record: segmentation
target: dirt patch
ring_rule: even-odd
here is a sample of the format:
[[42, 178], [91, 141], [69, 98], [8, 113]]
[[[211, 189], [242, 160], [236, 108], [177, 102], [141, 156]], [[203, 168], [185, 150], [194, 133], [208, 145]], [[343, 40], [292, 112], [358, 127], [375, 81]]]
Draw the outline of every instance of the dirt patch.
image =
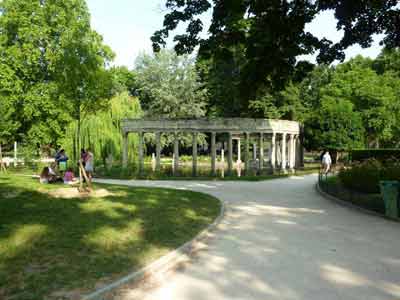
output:
[[105, 189], [96, 189], [90, 192], [80, 192], [77, 187], [65, 187], [67, 188], [62, 188], [46, 192], [51, 196], [57, 198], [71, 199], [72, 198], [89, 198], [87, 197], [104, 198], [110, 196], [116, 196], [116, 194], [109, 191]]

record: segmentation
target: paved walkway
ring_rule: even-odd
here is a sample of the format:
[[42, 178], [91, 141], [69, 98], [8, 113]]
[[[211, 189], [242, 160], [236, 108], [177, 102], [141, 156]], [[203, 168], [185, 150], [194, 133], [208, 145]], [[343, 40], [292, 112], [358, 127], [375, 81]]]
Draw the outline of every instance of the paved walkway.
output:
[[400, 224], [356, 211], [336, 204], [318, 195], [314, 188], [316, 176], [306, 176], [260, 182], [159, 182], [112, 181], [133, 186], [160, 186], [194, 190], [208, 193], [226, 201], [229, 210], [221, 228], [216, 234], [207, 251], [201, 252], [200, 257], [182, 271], [172, 275], [161, 287], [143, 294], [139, 291], [127, 291], [121, 299], [166, 300], [197, 300], [210, 299], [249, 300], [253, 299], [262, 300], [339, 300], [400, 299]]

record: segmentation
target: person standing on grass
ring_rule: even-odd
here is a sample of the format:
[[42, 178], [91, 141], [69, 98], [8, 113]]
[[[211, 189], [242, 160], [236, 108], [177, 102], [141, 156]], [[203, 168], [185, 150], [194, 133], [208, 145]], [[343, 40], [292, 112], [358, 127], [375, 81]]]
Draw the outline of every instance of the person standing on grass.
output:
[[56, 154], [55, 159], [55, 160], [58, 166], [59, 171], [64, 172], [66, 171], [67, 167], [67, 162], [69, 159], [67, 155], [66, 154], [64, 149], [62, 149]]
[[81, 160], [83, 167], [85, 167], [87, 156], [87, 152], [83, 147], [81, 150]]
[[91, 152], [89, 148], [86, 150], [85, 163], [85, 170], [88, 176], [89, 180], [93, 179], [92, 178], [93, 173], [94, 169], [94, 156], [92, 152]]
[[332, 161], [329, 151], [325, 151], [324, 155], [322, 157], [322, 165], [324, 174], [326, 175], [329, 171], [331, 167]]

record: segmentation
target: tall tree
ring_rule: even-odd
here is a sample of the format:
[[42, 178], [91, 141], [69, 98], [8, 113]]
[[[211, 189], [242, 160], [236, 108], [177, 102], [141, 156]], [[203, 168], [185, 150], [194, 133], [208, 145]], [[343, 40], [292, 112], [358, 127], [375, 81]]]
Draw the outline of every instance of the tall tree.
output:
[[194, 64], [194, 60], [187, 56], [179, 56], [173, 51], [164, 50], [154, 55], [143, 54], [137, 58], [135, 71], [137, 72], [138, 90], [142, 106], [148, 115], [152, 116], [174, 118], [178, 118], [201, 117], [205, 115], [205, 107], [207, 96], [207, 92], [201, 84]]
[[[400, 45], [400, 14], [397, 0], [355, 1], [351, 0], [339, 1], [325, 0], [313, 1], [307, 0], [285, 1], [245, 0], [234, 1], [222, 0], [166, 0], [166, 7], [171, 10], [164, 18], [164, 28], [156, 32], [152, 38], [154, 51], [157, 51], [166, 44], [165, 40], [174, 29], [181, 23], [187, 23], [187, 29], [185, 34], [175, 36], [174, 40], [176, 44], [175, 48], [178, 53], [190, 53], [200, 44], [199, 55], [203, 57], [229, 61], [233, 56], [232, 51], [238, 44], [242, 47], [245, 54], [246, 61], [241, 70], [240, 83], [240, 92], [245, 108], [250, 100], [255, 100], [260, 94], [259, 89], [271, 92], [282, 89], [288, 80], [293, 77], [299, 64], [297, 57], [304, 54], [309, 54], [319, 51], [318, 61], [329, 63], [337, 59], [344, 60], [344, 50], [354, 44], [359, 44], [363, 47], [369, 47], [372, 42], [372, 35], [378, 33], [385, 34], [384, 44], [388, 47], [395, 47]], [[337, 21], [337, 28], [344, 31], [344, 36], [337, 44], [325, 39], [319, 39], [305, 30], [305, 25], [311, 22], [319, 12], [330, 9], [334, 10]], [[213, 7], [213, 16], [212, 23], [209, 29], [210, 35], [207, 39], [200, 38], [200, 33], [203, 29], [203, 24], [198, 16]]]
[[356, 148], [364, 147], [364, 130], [360, 113], [354, 110], [354, 105], [349, 101], [345, 99], [335, 99], [334, 97], [324, 96], [321, 102], [321, 106], [316, 110], [311, 113], [309, 118], [305, 121], [305, 147], [308, 149], [318, 150], [325, 149], [333, 149], [341, 151]]
[[[93, 109], [99, 107], [93, 101], [109, 95], [108, 75], [104, 68], [107, 61], [112, 57], [110, 49], [102, 44], [102, 38], [90, 28], [90, 23], [88, 9], [84, 0], [48, 0], [44, 1], [18, 0], [5, 0], [0, 2], [0, 97], [7, 97], [15, 109], [11, 116], [12, 120], [18, 121], [17, 133], [20, 139], [24, 139], [33, 145], [48, 143], [54, 143], [63, 135], [65, 128], [72, 118], [79, 119], [82, 111], [88, 111], [87, 107]], [[8, 85], [7, 78], [12, 78], [14, 86], [12, 92], [4, 93], [4, 87]]]
[[365, 59], [361, 57], [358, 57], [337, 67], [330, 83], [322, 89], [322, 95], [332, 97], [336, 99], [345, 99], [349, 101], [353, 104], [356, 111], [360, 112], [368, 139], [367, 140], [369, 146], [379, 147], [380, 143], [391, 140], [394, 134], [394, 129], [399, 121], [397, 112], [399, 111], [400, 105], [396, 99], [396, 93], [392, 86], [392, 78], [385, 76], [379, 76], [371, 67], [373, 62], [369, 59]]

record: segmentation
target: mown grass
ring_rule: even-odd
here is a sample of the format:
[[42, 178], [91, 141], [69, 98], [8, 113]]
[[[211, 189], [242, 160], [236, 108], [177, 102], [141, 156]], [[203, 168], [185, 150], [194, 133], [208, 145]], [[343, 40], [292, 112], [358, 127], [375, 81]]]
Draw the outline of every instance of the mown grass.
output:
[[188, 191], [154, 188], [132, 188], [120, 186], [100, 186], [113, 193], [103, 198], [78, 198], [70, 199], [54, 198], [49, 195], [49, 190], [60, 188], [63, 185], [40, 185], [36, 179], [13, 174], [0, 175], [0, 299], [36, 300], [41, 299], [60, 299], [72, 291], [88, 292], [99, 282], [107, 281], [138, 269], [189, 240], [214, 220], [219, 213], [220, 204], [217, 199], [204, 194]]

